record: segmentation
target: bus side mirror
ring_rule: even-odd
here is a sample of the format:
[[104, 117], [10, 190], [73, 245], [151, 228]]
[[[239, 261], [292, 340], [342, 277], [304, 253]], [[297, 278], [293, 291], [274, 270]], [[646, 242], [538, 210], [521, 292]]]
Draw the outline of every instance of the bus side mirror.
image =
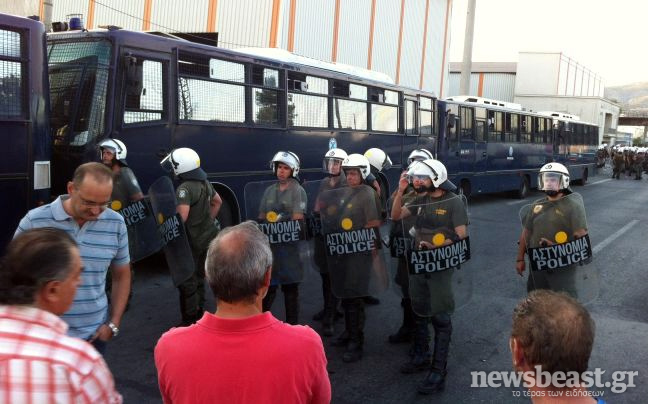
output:
[[124, 67], [126, 79], [126, 91], [127, 99], [137, 98], [138, 102], [135, 108], [139, 108], [139, 97], [141, 96], [143, 89], [143, 64], [138, 62], [137, 58], [129, 55], [124, 57]]

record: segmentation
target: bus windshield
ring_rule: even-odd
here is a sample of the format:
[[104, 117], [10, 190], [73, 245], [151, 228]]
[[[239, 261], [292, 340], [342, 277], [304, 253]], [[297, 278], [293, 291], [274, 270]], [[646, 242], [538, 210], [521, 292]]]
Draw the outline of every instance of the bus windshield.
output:
[[104, 129], [104, 117], [111, 51], [110, 41], [99, 39], [80, 41], [50, 40], [48, 44], [48, 55], [51, 113], [51, 129], [55, 145], [82, 146], [100, 136]]

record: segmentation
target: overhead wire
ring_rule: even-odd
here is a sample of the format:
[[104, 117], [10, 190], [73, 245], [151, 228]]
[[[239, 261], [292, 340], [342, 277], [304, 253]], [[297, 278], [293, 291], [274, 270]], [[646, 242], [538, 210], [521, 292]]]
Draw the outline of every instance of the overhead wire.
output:
[[[199, 39], [204, 40], [204, 38], [199, 36], [184, 32], [155, 22], [151, 20], [146, 20], [143, 18], [126, 12], [105, 4], [100, 1], [94, 0], [94, 3], [98, 5], [124, 15], [135, 19], [143, 22], [147, 22], [154, 26], [165, 29], [170, 33], [181, 33], [185, 36], [192, 37]], [[218, 43], [223, 44], [241, 47], [254, 47], [254, 45], [236, 43], [232, 42], [222, 41], [219, 37]]]

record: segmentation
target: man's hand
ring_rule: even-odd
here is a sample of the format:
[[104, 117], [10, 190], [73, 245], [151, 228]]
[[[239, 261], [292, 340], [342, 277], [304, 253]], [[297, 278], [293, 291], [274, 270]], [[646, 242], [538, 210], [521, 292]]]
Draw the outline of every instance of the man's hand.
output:
[[108, 341], [113, 338], [113, 332], [107, 324], [102, 324], [97, 330], [94, 335], [90, 338], [89, 342], [91, 343], [96, 340], [98, 339], [105, 342]]
[[516, 270], [519, 275], [522, 276], [525, 270], [525, 263], [524, 259], [520, 260], [517, 260], [516, 265]]

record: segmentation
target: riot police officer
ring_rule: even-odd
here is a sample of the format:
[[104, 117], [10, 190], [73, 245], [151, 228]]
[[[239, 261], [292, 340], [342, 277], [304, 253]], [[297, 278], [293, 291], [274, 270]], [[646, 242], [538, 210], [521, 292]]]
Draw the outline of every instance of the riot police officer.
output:
[[106, 139], [99, 144], [101, 155], [102, 163], [110, 168], [113, 173], [113, 189], [111, 197], [111, 209], [118, 211], [132, 202], [140, 200], [144, 197], [138, 182], [132, 170], [128, 165], [126, 159], [127, 153], [127, 149], [124, 143], [117, 139]]
[[219, 227], [216, 221], [216, 217], [222, 204], [221, 198], [207, 179], [207, 175], [200, 166], [200, 159], [197, 153], [189, 148], [179, 148], [174, 150], [162, 160], [160, 164], [171, 169], [175, 177], [182, 183], [176, 188], [177, 211], [185, 225], [194, 262], [194, 271], [191, 277], [178, 286], [180, 297], [180, 307], [182, 318], [182, 325], [189, 325], [200, 319], [204, 311], [205, 295], [205, 280], [204, 265], [209, 244], [219, 231]]
[[645, 153], [641, 149], [637, 149], [634, 155], [633, 163], [633, 167], [635, 174], [635, 180], [640, 180], [642, 179], [643, 167], [645, 157]]
[[387, 154], [382, 150], [378, 148], [370, 148], [363, 154], [369, 163], [370, 172], [365, 179], [364, 182], [375, 190], [382, 199], [382, 192], [380, 184], [377, 180], [377, 174], [392, 167], [392, 163], [391, 160]]
[[[334, 325], [335, 319], [338, 314], [337, 310], [339, 299], [332, 293], [331, 284], [326, 256], [326, 247], [323, 235], [321, 233], [314, 236], [314, 259], [319, 271], [322, 281], [322, 289], [324, 304], [323, 309], [312, 318], [317, 321], [321, 320], [323, 325], [322, 334], [326, 336], [332, 336], [334, 333]], [[344, 150], [337, 148], [327, 150], [323, 160], [323, 170], [327, 175], [320, 183], [318, 191], [318, 196], [327, 191], [347, 185], [342, 168], [342, 163], [348, 156]], [[321, 202], [319, 198], [315, 202], [313, 210], [315, 214], [319, 216], [319, 212], [321, 208]]]
[[[297, 155], [288, 151], [278, 151], [270, 162], [270, 166], [278, 181], [267, 188], [263, 194], [259, 207], [258, 220], [272, 222], [288, 220], [303, 220], [306, 209], [307, 198], [306, 193], [297, 180], [300, 167], [300, 162]], [[271, 284], [267, 294], [263, 301], [263, 311], [270, 311], [275, 298], [279, 284], [284, 295], [286, 315], [286, 322], [293, 325], [298, 323], [299, 309], [299, 282], [303, 276], [303, 269], [297, 244], [286, 243], [270, 244], [273, 251], [273, 264]]]
[[[389, 156], [384, 151], [379, 148], [371, 148], [364, 152], [364, 156], [369, 163], [370, 172], [365, 179], [364, 183], [372, 187], [376, 192], [379, 198], [380, 204], [380, 210], [381, 216], [385, 219], [387, 215], [386, 207], [387, 201], [387, 195], [381, 187], [380, 183], [377, 178], [379, 173], [388, 170], [392, 167], [392, 162]], [[379, 304], [380, 300], [373, 296], [366, 296], [364, 299], [366, 304], [374, 305]]]
[[[112, 190], [110, 207], [121, 214], [122, 209], [126, 207], [133, 202], [143, 199], [144, 197], [136, 177], [126, 161], [127, 149], [124, 143], [117, 139], [106, 139], [99, 144], [100, 156], [103, 164], [110, 168], [113, 174], [113, 190]], [[112, 271], [107, 271], [105, 290], [110, 302], [112, 286]], [[132, 298], [134, 277], [134, 268], [131, 264], [131, 287], [128, 300], [127, 309]], [[136, 236], [129, 228], [129, 245], [132, 245]], [[131, 259], [135, 259], [133, 249], [131, 246]]]
[[[343, 362], [355, 362], [361, 359], [363, 354], [365, 314], [363, 297], [370, 295], [371, 276], [375, 273], [374, 260], [380, 259], [380, 254], [374, 249], [365, 249], [364, 252], [337, 257], [335, 261], [329, 262], [333, 292], [342, 298], [342, 303], [345, 313], [345, 331], [334, 341], [332, 345], [345, 347]], [[363, 182], [370, 173], [369, 161], [361, 154], [351, 154], [342, 163], [348, 187], [337, 194], [343, 196], [333, 201], [328, 201], [324, 203], [326, 211], [338, 210], [339, 214], [333, 216], [335, 222], [339, 223], [341, 218], [342, 227], [346, 230], [359, 231], [367, 229], [375, 236], [381, 223], [378, 207], [380, 203], [376, 193]], [[381, 241], [377, 238], [370, 240], [371, 245], [375, 245]]]
[[[400, 256], [398, 260], [395, 282], [400, 286], [402, 294], [401, 305], [403, 312], [403, 321], [397, 332], [388, 336], [388, 341], [394, 344], [411, 342], [415, 328], [414, 314], [412, 310], [409, 292], [409, 282], [406, 263], [404, 257]], [[407, 162], [409, 167], [415, 162], [434, 158], [431, 153], [426, 149], [421, 148], [413, 150], [408, 157]], [[420, 192], [419, 194], [410, 183], [404, 192], [403, 190], [401, 201], [404, 204], [412, 200], [418, 195], [423, 194], [428, 191], [419, 187]], [[396, 223], [392, 228], [392, 233], [390, 238], [392, 244], [407, 239], [402, 236], [402, 227]], [[398, 190], [392, 194], [391, 200], [393, 200]], [[407, 168], [402, 174], [407, 174]]]
[[[392, 207], [392, 220], [400, 221], [416, 215], [413, 231], [415, 236], [413, 243], [416, 250], [422, 250], [445, 246], [466, 238], [468, 221], [467, 212], [461, 198], [455, 194], [456, 186], [448, 180], [446, 168], [440, 161], [429, 159], [412, 163], [406, 174], [402, 174]], [[410, 276], [410, 289], [416, 325], [411, 360], [400, 368], [403, 373], [412, 373], [428, 369], [428, 375], [418, 387], [419, 394], [428, 394], [444, 389], [447, 360], [452, 330], [451, 315], [455, 307], [455, 301], [452, 289], [453, 270], [449, 269], [428, 274]], [[403, 203], [403, 193], [409, 185], [410, 178], [417, 194], [410, 202]], [[445, 235], [439, 244], [431, 244], [426, 236], [433, 228], [435, 233], [442, 230]], [[430, 362], [428, 322], [432, 322], [435, 333], [433, 354]]]
[[430, 159], [434, 159], [433, 155], [432, 154], [429, 150], [423, 148], [419, 148], [412, 151], [408, 157], [407, 161], [408, 167], [415, 161], [420, 161]]
[[[566, 167], [559, 163], [552, 162], [544, 165], [540, 170], [538, 178], [538, 189], [546, 194], [545, 198], [536, 201], [520, 215], [522, 221], [523, 229], [519, 239], [516, 266], [517, 273], [522, 276], [526, 268], [525, 254], [528, 254], [529, 248], [546, 247], [571, 241], [585, 237], [588, 233], [584, 206], [582, 200], [578, 194], [573, 194], [569, 186], [569, 173]], [[527, 283], [527, 292], [537, 289], [549, 289], [567, 292], [575, 298], [579, 298], [579, 285], [576, 277], [578, 264], [571, 264], [559, 269], [555, 269], [530, 271]]]
[[620, 149], [616, 149], [613, 154], [612, 162], [613, 166], [613, 174], [612, 178], [615, 179], [620, 179], [620, 175], [622, 171], [624, 171], [625, 158], [621, 150]]

